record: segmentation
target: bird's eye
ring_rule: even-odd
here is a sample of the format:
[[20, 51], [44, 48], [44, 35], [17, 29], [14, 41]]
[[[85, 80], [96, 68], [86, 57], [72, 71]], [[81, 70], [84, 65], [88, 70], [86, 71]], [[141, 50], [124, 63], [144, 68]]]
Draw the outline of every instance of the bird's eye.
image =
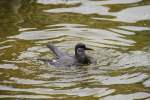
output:
[[84, 49], [83, 48], [79, 48], [78, 47], [77, 52], [84, 52]]

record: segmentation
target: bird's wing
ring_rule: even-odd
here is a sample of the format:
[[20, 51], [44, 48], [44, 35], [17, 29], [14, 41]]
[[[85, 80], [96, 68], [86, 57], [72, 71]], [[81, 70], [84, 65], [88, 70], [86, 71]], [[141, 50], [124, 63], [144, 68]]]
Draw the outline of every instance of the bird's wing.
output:
[[55, 54], [56, 58], [60, 58], [64, 56], [66, 56], [66, 54], [62, 52], [55, 46], [51, 44], [48, 44], [47, 47]]

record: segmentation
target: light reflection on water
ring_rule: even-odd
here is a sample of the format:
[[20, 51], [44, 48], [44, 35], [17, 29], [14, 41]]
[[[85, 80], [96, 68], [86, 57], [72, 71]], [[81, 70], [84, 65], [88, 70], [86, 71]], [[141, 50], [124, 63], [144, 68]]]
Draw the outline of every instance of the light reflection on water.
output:
[[[150, 100], [150, 95], [149, 91], [150, 83], [149, 75], [150, 71], [149, 67], [150, 65], [150, 43], [149, 36], [150, 27], [149, 21], [150, 17], [149, 2], [145, 0], [51, 0], [23, 1], [19, 0], [18, 7], [11, 7], [15, 9], [15, 13], [5, 10], [11, 14], [10, 18], [6, 18], [7, 14], [0, 14], [4, 18], [2, 21], [5, 25], [1, 24], [0, 32], [1, 37], [0, 38], [0, 99], [35, 99], [48, 100], [61, 99], [70, 100], [78, 99], [82, 100], [86, 99], [91, 100], [125, 100], [123, 99], [130, 100], [139, 99]], [[53, 58], [53, 55], [45, 45], [50, 42], [59, 47], [62, 51], [70, 54], [74, 54], [74, 45], [79, 42], [83, 42], [95, 50], [86, 53], [97, 60], [97, 64], [92, 64], [87, 66], [71, 67], [61, 67], [57, 68], [53, 66], [44, 64], [44, 63], [37, 60], [37, 58]], [[111, 12], [111, 9], [117, 9], [115, 11]], [[26, 2], [28, 6], [24, 8]], [[13, 6], [12, 2], [11, 6]]]
[[[58, 13], [67, 12], [74, 13], [91, 14], [107, 15], [111, 15], [116, 17], [116, 19], [112, 19], [117, 21], [132, 22], [137, 22], [137, 21], [150, 19], [150, 14], [149, 16], [150, 11], [150, 7], [149, 5], [145, 6], [140, 6], [136, 7], [128, 8], [119, 12], [109, 12], [109, 8], [104, 6], [103, 6], [106, 2], [106, 4], [109, 4], [110, 1], [110, 4], [117, 3], [120, 1], [115, 0], [117, 1], [116, 3], [113, 0], [107, 1], [103, 1], [101, 2], [105, 2], [104, 4], [99, 1], [100, 2], [94, 1], [88, 1], [88, 0], [85, 2], [86, 1], [82, 1], [82, 5], [78, 7], [66, 8], [59, 8], [47, 10], [45, 10], [45, 12]], [[137, 2], [142, 0], [132, 0], [134, 1], [130, 1], [133, 2]], [[128, 3], [128, 1], [126, 2], [119, 2], [122, 4], [124, 3]]]
[[[83, 25], [76, 25], [76, 26], [72, 24], [61, 24], [60, 26], [63, 26], [63, 28], [50, 29], [41, 31], [36, 31], [22, 32], [21, 34], [14, 36], [9, 37], [12, 38], [17, 38], [27, 40], [48, 39], [52, 39], [61, 37], [65, 37], [63, 38], [66, 39], [69, 37], [73, 37], [82, 38], [88, 41], [91, 40], [89, 41], [94, 41], [96, 43], [101, 44], [99, 43], [103, 44], [120, 45], [125, 46], [129, 46], [133, 44], [134, 42], [134, 41], [126, 39], [121, 38], [124, 37], [124, 36], [120, 34], [116, 34], [116, 32], [111, 32], [116, 30], [114, 29], [109, 29], [113, 31], [109, 31], [101, 29], [95, 29], [85, 28], [81, 28], [79, 27]], [[129, 35], [131, 34], [127, 31], [128, 32], [123, 32]], [[123, 33], [122, 31], [119, 33]], [[134, 34], [133, 32], [131, 35]], [[58, 26], [60, 25], [56, 25]]]
[[[103, 99], [106, 100], [131, 100], [138, 99], [142, 99], [146, 98], [150, 96], [148, 93], [138, 92], [136, 93], [126, 95], [122, 95], [118, 94], [120, 95], [109, 96]], [[147, 100], [148, 100], [148, 99], [147, 98]]]
[[139, 73], [135, 73], [130, 75], [126, 74], [121, 76], [110, 77], [104, 76], [94, 77], [97, 79], [100, 81], [101, 81], [101, 83], [105, 85], [120, 84], [131, 84], [143, 81], [144, 79], [148, 78], [148, 75], [143, 74]]

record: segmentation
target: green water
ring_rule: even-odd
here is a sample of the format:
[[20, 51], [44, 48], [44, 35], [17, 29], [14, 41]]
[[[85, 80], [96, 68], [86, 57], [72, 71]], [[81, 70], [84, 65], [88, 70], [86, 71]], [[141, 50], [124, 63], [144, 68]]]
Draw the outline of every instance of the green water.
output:
[[[150, 26], [150, 0], [10, 0], [1, 0], [0, 3], [0, 99], [3, 100], [75, 100], [145, 100], [150, 100]], [[47, 58], [51, 59], [53, 55], [46, 46], [50, 42], [63, 51], [70, 54], [74, 54], [74, 48], [75, 44], [81, 42], [94, 49], [94, 51], [85, 52], [90, 56], [97, 60], [97, 64], [92, 64], [87, 66], [57, 67], [52, 66], [36, 60], [38, 58]]]

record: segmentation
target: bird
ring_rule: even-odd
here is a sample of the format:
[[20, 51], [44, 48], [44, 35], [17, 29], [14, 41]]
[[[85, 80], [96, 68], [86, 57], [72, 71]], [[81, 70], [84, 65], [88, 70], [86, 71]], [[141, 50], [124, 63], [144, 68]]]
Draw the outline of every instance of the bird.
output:
[[92, 58], [87, 55], [86, 55], [85, 51], [88, 50], [94, 50], [90, 48], [89, 48], [83, 43], [77, 43], [75, 46], [74, 51], [75, 51], [74, 55], [70, 55], [59, 50], [59, 48], [58, 48], [52, 44], [50, 42], [47, 46], [54, 55], [55, 56], [54, 59], [38, 59], [41, 60], [48, 63], [48, 64], [59, 67], [62, 66], [68, 66], [68, 67], [72, 66], [87, 65], [91, 64], [93, 60], [92, 59]]

